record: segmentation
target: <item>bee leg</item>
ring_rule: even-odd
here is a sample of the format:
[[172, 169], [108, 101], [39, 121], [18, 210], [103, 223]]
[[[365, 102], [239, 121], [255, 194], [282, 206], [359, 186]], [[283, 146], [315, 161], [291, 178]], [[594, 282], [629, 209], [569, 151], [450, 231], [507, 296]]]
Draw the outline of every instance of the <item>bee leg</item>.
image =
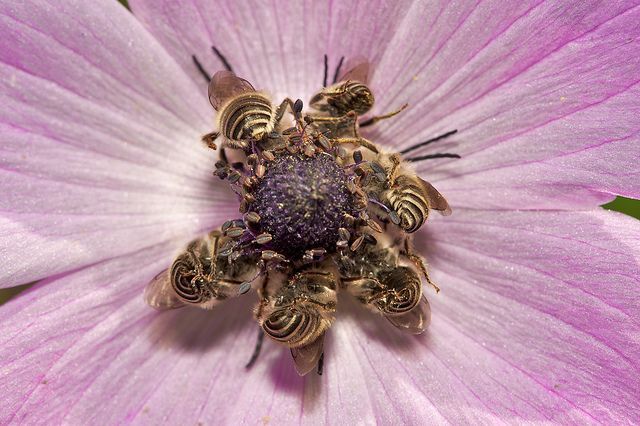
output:
[[203, 136], [201, 139], [208, 147], [216, 151], [217, 147], [217, 146], [214, 141], [219, 137], [219, 133], [217, 132], [212, 132]]
[[254, 349], [254, 350], [248, 362], [245, 366], [246, 369], [250, 369], [255, 363], [260, 354], [262, 345], [264, 340], [264, 333], [262, 329], [263, 328], [259, 328], [259, 332]]
[[409, 238], [405, 239], [404, 249], [400, 251], [400, 255], [405, 257], [415, 265], [422, 274], [426, 280], [428, 284], [432, 286], [435, 289], [436, 293], [440, 293], [440, 288], [436, 284], [432, 282], [428, 274], [424, 259], [420, 256], [414, 254], [410, 245]]
[[299, 99], [294, 102], [289, 98], [285, 98], [281, 103], [276, 109], [274, 115], [272, 119], [272, 127], [276, 127], [282, 119], [288, 105], [293, 113], [297, 123], [301, 125], [302, 121], [300, 114], [303, 107], [303, 102]]
[[361, 146], [366, 148], [375, 153], [380, 153], [374, 143], [364, 138], [360, 137], [345, 137], [343, 138], [339, 138], [331, 139], [331, 141], [340, 144], [353, 144]]
[[392, 167], [388, 175], [388, 181], [391, 186], [395, 183], [398, 167], [400, 163], [400, 158], [398, 154], [392, 154], [389, 158], [392, 163]]
[[397, 110], [383, 115], [377, 116], [372, 117], [359, 123], [359, 127], [366, 127], [374, 124], [378, 122], [379, 121], [390, 118], [396, 115], [405, 110], [408, 106], [408, 104], [404, 104], [402, 107]]
[[241, 140], [235, 141], [233, 140], [225, 139], [221, 146], [224, 148], [229, 148], [234, 149], [245, 150], [248, 148], [248, 144], [245, 140]]
[[357, 121], [357, 114], [351, 110], [350, 112], [341, 116], [336, 117], [330, 116], [306, 116], [305, 119], [307, 122], [319, 124], [330, 129], [335, 128], [338, 132], [351, 126], [353, 137], [360, 137], [358, 130]]

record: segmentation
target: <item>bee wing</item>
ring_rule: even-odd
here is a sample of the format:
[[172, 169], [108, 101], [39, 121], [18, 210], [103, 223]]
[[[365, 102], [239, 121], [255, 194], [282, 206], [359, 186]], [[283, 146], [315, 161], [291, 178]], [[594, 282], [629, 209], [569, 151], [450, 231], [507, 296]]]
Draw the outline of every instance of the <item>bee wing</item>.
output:
[[144, 292], [144, 299], [147, 304], [153, 308], [159, 310], [163, 310], [179, 308], [185, 306], [185, 305], [177, 296], [171, 285], [170, 269], [166, 269], [153, 278], [147, 285]]
[[385, 318], [397, 328], [412, 334], [420, 334], [426, 330], [431, 321], [431, 313], [430, 306], [426, 298], [423, 296], [418, 304], [412, 309], [410, 311], [403, 314], [393, 315], [385, 315]]
[[361, 57], [357, 57], [352, 60], [349, 60], [346, 67], [347, 71], [341, 75], [338, 81], [356, 81], [367, 84], [370, 74], [371, 68], [371, 64], [365, 59]]
[[314, 369], [317, 365], [323, 352], [324, 332], [313, 342], [305, 346], [291, 348], [291, 352], [294, 362], [296, 371], [300, 376], [304, 376]]
[[212, 106], [217, 110], [229, 99], [243, 93], [255, 91], [254, 87], [247, 81], [236, 76], [233, 72], [224, 70], [225, 71], [218, 71], [212, 78], [209, 84], [208, 91], [209, 99]]
[[432, 185], [428, 182], [419, 177], [418, 176], [418, 181], [422, 187], [423, 191], [426, 196], [427, 200], [429, 204], [429, 208], [439, 211], [442, 215], [446, 216], [450, 215], [452, 211], [448, 203], [442, 194]]

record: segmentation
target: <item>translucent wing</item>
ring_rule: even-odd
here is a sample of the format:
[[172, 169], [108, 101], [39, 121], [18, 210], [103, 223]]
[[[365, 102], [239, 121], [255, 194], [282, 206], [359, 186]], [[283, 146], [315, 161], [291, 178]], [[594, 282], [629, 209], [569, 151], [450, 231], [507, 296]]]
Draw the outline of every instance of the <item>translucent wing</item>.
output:
[[247, 81], [236, 76], [232, 71], [218, 71], [210, 81], [208, 91], [209, 99], [212, 106], [217, 110], [228, 100], [242, 93], [255, 91], [254, 87]]
[[446, 216], [450, 215], [452, 211], [448, 203], [442, 194], [434, 187], [428, 182], [418, 177], [418, 181], [422, 188], [429, 204], [429, 208], [439, 211], [442, 215]]
[[403, 314], [389, 315], [385, 315], [385, 318], [397, 328], [412, 334], [420, 334], [424, 332], [429, 325], [431, 320], [431, 313], [430, 306], [426, 298], [423, 296], [418, 304], [411, 310]]
[[147, 304], [153, 308], [159, 310], [163, 310], [179, 308], [186, 305], [178, 298], [173, 289], [171, 284], [170, 269], [166, 269], [153, 278], [147, 285], [144, 292], [144, 299]]
[[340, 82], [349, 80], [352, 81], [356, 81], [367, 84], [370, 76], [371, 69], [371, 65], [368, 61], [361, 57], [359, 57], [349, 61], [348, 62], [346, 67], [347, 71], [342, 74], [338, 80]]
[[312, 343], [305, 346], [295, 348], [291, 348], [291, 352], [295, 365], [295, 369], [300, 376], [304, 376], [314, 369], [317, 365], [323, 352], [324, 332]]

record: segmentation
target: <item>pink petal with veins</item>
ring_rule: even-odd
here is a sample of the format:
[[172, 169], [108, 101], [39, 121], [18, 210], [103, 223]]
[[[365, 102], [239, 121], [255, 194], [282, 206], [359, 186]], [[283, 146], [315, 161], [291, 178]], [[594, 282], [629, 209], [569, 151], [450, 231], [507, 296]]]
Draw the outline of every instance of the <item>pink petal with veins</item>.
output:
[[208, 160], [211, 156], [197, 139], [213, 124], [213, 115], [204, 96], [160, 46], [127, 11], [114, 2], [67, 2], [52, 4], [41, 1], [29, 4], [5, 3], [0, 7], [0, 107], [2, 114], [0, 125], [0, 238], [0, 268], [4, 271], [0, 287], [25, 283], [149, 246], [169, 238], [188, 238], [223, 221], [238, 210], [227, 189], [213, 180]]
[[248, 372], [243, 367], [253, 348], [257, 329], [249, 314], [254, 295], [229, 302], [210, 313], [191, 308], [159, 314], [142, 303], [141, 288], [162, 265], [144, 260], [166, 258], [168, 249], [160, 247], [77, 272], [36, 288], [0, 309], [2, 323], [7, 325], [1, 346], [3, 387], [3, 420], [116, 424], [126, 422], [152, 424], [160, 422], [254, 423], [269, 419], [272, 423], [330, 422], [336, 418], [356, 418], [366, 422], [396, 423], [441, 422], [551, 421], [565, 423], [621, 422], [637, 420], [639, 387], [637, 382], [640, 342], [637, 335], [638, 295], [640, 233], [629, 232], [634, 220], [609, 212], [546, 213], [542, 212], [477, 212], [461, 210], [457, 221], [435, 225], [425, 241], [435, 280], [445, 286], [440, 294], [427, 293], [433, 308], [433, 323], [426, 336], [405, 336], [381, 319], [342, 297], [338, 318], [327, 339], [325, 375], [297, 377], [287, 350], [268, 341], [256, 366]]
[[[167, 0], [160, 2], [132, 1], [133, 11], [158, 38], [196, 82], [202, 80], [192, 63], [190, 53], [197, 54], [212, 72], [223, 67], [210, 50], [210, 45], [216, 45], [236, 67], [238, 74], [271, 91], [276, 98], [286, 95], [308, 99], [322, 81], [322, 57], [326, 52], [330, 58], [330, 75], [340, 57], [366, 56], [374, 65], [372, 84], [377, 100], [374, 112], [381, 115], [409, 102], [409, 109], [366, 135], [381, 143], [406, 147], [457, 127], [459, 134], [413, 155], [447, 151], [461, 154], [463, 160], [437, 160], [417, 165], [423, 175], [439, 185], [445, 195], [451, 190], [451, 205], [478, 208], [509, 208], [532, 209], [581, 209], [610, 201], [617, 194], [640, 198], [636, 159], [640, 154], [636, 85], [640, 64], [638, 26], [640, 11], [634, 0], [611, 5], [592, 2], [516, 2], [506, 8], [504, 2], [416, 2], [394, 6], [341, 1], [330, 7], [320, 2], [298, 3], [289, 7], [258, 7], [247, 2], [231, 7], [224, 2], [191, 1], [184, 5]], [[260, 36], [246, 38], [242, 28], [256, 28]], [[479, 192], [480, 185], [491, 187]]]

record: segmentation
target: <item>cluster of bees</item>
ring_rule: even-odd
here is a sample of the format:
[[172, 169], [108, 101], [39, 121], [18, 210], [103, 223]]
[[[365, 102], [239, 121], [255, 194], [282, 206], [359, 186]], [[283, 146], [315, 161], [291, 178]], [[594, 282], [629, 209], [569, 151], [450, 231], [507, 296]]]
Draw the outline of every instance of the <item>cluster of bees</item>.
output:
[[[418, 176], [399, 153], [390, 153], [361, 135], [359, 129], [395, 115], [404, 109], [363, 121], [358, 119], [372, 109], [374, 97], [368, 85], [369, 63], [362, 61], [341, 75], [336, 71], [333, 84], [327, 86], [325, 57], [325, 85], [310, 100], [310, 112], [304, 113], [302, 100], [285, 99], [275, 107], [269, 97], [229, 70], [217, 72], [209, 82], [209, 99], [217, 113], [218, 131], [204, 136], [203, 140], [209, 147], [220, 151], [214, 174], [229, 183], [240, 199], [240, 217], [226, 222], [221, 228], [191, 242], [167, 270], [163, 271], [147, 285], [145, 301], [155, 309], [169, 309], [192, 305], [209, 310], [226, 299], [236, 297], [253, 290], [260, 297], [253, 313], [264, 335], [290, 348], [297, 373], [303, 375], [322, 365], [324, 336], [334, 320], [338, 291], [346, 291], [368, 308], [379, 313], [397, 328], [415, 334], [423, 333], [430, 321], [430, 307], [422, 291], [422, 280], [438, 289], [429, 279], [424, 261], [412, 248], [412, 235], [423, 225], [431, 209], [449, 215], [451, 211], [446, 200], [433, 186]], [[260, 338], [248, 367], [255, 361], [262, 342]]]

